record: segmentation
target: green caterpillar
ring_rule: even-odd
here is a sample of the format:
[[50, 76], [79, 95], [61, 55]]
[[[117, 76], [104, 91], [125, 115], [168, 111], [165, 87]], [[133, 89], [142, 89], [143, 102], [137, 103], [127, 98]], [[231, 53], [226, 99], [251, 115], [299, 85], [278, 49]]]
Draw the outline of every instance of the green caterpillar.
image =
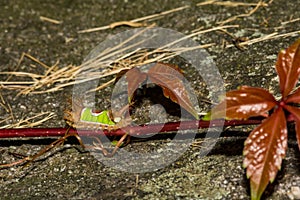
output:
[[83, 108], [82, 113], [81, 111], [80, 121], [83, 122], [87, 122], [101, 125], [105, 125], [112, 126], [116, 125], [116, 122], [112, 120], [110, 116], [109, 111], [105, 110], [100, 112], [94, 112], [92, 108]]
[[[106, 110], [100, 111], [90, 107], [84, 107], [80, 101], [75, 99], [72, 109], [73, 110], [67, 109], [64, 112], [64, 118], [67, 124], [72, 127], [74, 128], [85, 129], [98, 129], [115, 130], [128, 125], [131, 123], [131, 118], [123, 118], [124, 109], [128, 109], [128, 106], [125, 106], [123, 110], [122, 108], [120, 111], [114, 113], [114, 118], [111, 110]], [[120, 112], [123, 115], [119, 115]]]

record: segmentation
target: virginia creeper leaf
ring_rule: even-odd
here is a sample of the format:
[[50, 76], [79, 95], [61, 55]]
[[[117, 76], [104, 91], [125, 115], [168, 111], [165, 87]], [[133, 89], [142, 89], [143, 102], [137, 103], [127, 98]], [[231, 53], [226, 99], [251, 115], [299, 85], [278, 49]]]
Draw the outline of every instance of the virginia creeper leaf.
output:
[[260, 199], [262, 194], [269, 182], [272, 182], [275, 178], [278, 171], [281, 167], [282, 160], [286, 154], [287, 144], [287, 129], [285, 115], [282, 107], [278, 107], [270, 117], [266, 119], [263, 123], [252, 131], [247, 139], [246, 139], [243, 153], [245, 157], [243, 164], [243, 166], [247, 168], [247, 177], [250, 178], [251, 194], [251, 199], [254, 200]]
[[288, 48], [285, 50], [283, 50], [279, 53], [276, 65], [276, 70], [279, 76], [280, 88], [282, 95], [283, 100], [292, 90], [298, 81], [300, 73], [300, 39], [293, 44]]
[[197, 119], [199, 119], [199, 117], [192, 103], [188, 92], [183, 81], [184, 77], [183, 76], [178, 69], [178, 66], [177, 68], [171, 65], [169, 65], [161, 63], [157, 63], [157, 64], [150, 68], [147, 74], [149, 78], [153, 83], [158, 85], [163, 89], [163, 93], [165, 97], [169, 98], [174, 102], [178, 104], [187, 111], [191, 114]]
[[222, 102], [212, 109], [211, 114], [212, 112], [212, 119], [223, 118], [224, 110], [226, 108], [226, 119], [247, 119], [247, 118], [260, 115], [265, 116], [267, 111], [271, 109], [276, 105], [276, 101], [272, 94], [271, 94], [266, 90], [261, 88], [257, 88], [245, 86], [243, 86], [236, 90], [230, 91], [226, 93], [226, 97]]
[[296, 136], [298, 144], [299, 149], [300, 151], [300, 108], [299, 108], [292, 106], [286, 105], [285, 108], [294, 116], [295, 122], [296, 132]]
[[138, 68], [133, 68], [126, 72], [126, 77], [128, 84], [128, 99], [130, 103], [133, 97], [134, 91], [136, 91], [141, 83], [142, 83], [147, 79], [147, 75], [139, 70]]
[[287, 103], [300, 103], [300, 88], [298, 88], [295, 92], [289, 95], [285, 101]]

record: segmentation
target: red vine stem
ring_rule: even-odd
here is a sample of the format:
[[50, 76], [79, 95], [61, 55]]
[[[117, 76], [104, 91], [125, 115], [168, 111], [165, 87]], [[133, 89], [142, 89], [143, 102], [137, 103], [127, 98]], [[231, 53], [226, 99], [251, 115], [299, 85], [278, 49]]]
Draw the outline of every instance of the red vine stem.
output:
[[249, 125], [253, 125], [260, 124], [263, 120], [260, 118], [254, 118], [256, 119], [242, 120], [216, 120], [208, 121], [198, 120], [175, 122], [170, 122], [163, 124], [154, 124], [130, 126], [125, 127], [121, 129], [113, 130], [110, 131], [106, 130], [79, 130], [72, 128], [31, 128], [9, 129], [0, 129], [0, 138], [5, 138], [28, 137], [57, 137], [64, 136], [67, 132], [75, 134], [77, 133], [81, 136], [95, 135], [118, 136], [123, 136], [126, 132], [133, 136], [136, 135], [144, 135], [152, 133], [160, 132], [161, 133], [165, 132], [169, 132], [181, 130], [193, 130], [212, 127], [225, 127], [232, 126]]

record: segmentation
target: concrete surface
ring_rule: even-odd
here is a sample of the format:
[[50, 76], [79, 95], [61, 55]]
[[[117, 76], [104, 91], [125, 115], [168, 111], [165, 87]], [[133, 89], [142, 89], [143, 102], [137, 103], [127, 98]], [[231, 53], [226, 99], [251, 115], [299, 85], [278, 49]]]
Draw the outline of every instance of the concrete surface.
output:
[[[243, 142], [252, 127], [241, 127], [225, 130], [227, 137], [221, 137], [211, 152], [205, 157], [199, 157], [202, 138], [196, 139], [198, 145], [192, 145], [178, 160], [158, 171], [139, 174], [122, 172], [104, 165], [87, 152], [83, 152], [74, 140], [44, 158], [25, 167], [14, 167], [0, 171], [0, 199], [249, 199], [249, 185], [242, 167], [242, 156]], [[1, 0], [0, 5], [0, 71], [14, 71], [21, 54], [26, 52], [51, 66], [59, 59], [59, 66], [71, 64], [78, 65], [91, 50], [108, 36], [131, 28], [122, 27], [92, 33], [78, 34], [79, 30], [106, 25], [116, 21], [128, 20], [160, 12], [188, 4], [191, 8], [165, 16], [155, 21], [157, 26], [172, 29], [186, 34], [201, 26], [205, 29], [216, 26], [218, 22], [239, 14], [248, 12], [255, 7], [229, 7], [217, 5], [196, 6], [197, 1], [91, 1], [15, 1]], [[214, 59], [226, 84], [226, 90], [235, 88], [239, 85], [261, 86], [277, 93], [277, 80], [274, 65], [277, 53], [297, 39], [297, 34], [287, 37], [282, 37], [253, 44], [243, 51], [237, 48], [222, 48], [222, 41], [232, 42], [232, 38], [222, 32], [212, 32], [193, 38], [201, 44], [216, 43], [216, 45], [207, 49]], [[240, 18], [228, 24], [239, 24], [239, 28], [233, 28], [226, 30], [238, 37], [246, 37], [250, 39], [275, 32], [286, 33], [299, 30], [300, 20], [282, 25], [282, 23], [300, 17], [299, 0], [275, 0], [266, 2], [270, 6], [258, 9], [252, 16]], [[33, 115], [42, 111], [53, 111], [57, 116], [40, 126], [44, 127], [65, 127], [62, 115], [68, 99], [72, 94], [72, 86], [61, 92], [37, 95], [20, 96], [15, 98], [17, 91], [1, 90], [4, 99], [11, 104], [16, 119]], [[300, 186], [300, 154], [294, 136], [289, 138], [289, 149], [282, 168], [273, 184], [269, 185], [263, 198], [269, 200], [296, 199], [294, 189]], [[53, 141], [52, 139], [0, 140], [0, 162], [7, 162], [13, 158], [7, 152], [17, 152], [21, 154], [31, 154]], [[149, 151], [167, 143], [168, 139], [161, 139], [133, 142], [124, 148], [128, 150]], [[33, 62], [26, 59], [18, 69], [30, 72], [43, 72], [43, 68], [30, 66]], [[62, 21], [59, 25], [39, 20], [41, 15]], [[9, 116], [4, 110], [0, 110], [1, 120]], [[103, 102], [107, 102], [108, 96], [102, 93]], [[0, 76], [1, 81], [5, 80], [6, 76]], [[290, 135], [295, 134], [291, 128]]]

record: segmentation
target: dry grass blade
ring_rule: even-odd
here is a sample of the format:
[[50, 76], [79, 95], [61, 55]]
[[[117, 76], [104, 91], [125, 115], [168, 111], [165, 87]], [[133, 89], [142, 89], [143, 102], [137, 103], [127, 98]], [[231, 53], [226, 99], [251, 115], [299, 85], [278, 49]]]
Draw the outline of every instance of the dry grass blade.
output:
[[[190, 34], [183, 37], [162, 45], [158, 48], [151, 50], [143, 50], [138, 47], [152, 38], [138, 40], [137, 38], [147, 30], [151, 28], [145, 28], [116, 45], [101, 51], [96, 55], [79, 66], [69, 65], [58, 69], [58, 63], [50, 67], [39, 61], [33, 57], [27, 54], [25, 54], [27, 58], [42, 65], [45, 69], [45, 74], [36, 74], [24, 72], [1, 72], [0, 74], [4, 74], [15, 77], [29, 78], [32, 80], [26, 81], [4, 81], [0, 82], [1, 88], [12, 89], [21, 89], [20, 94], [26, 94], [33, 93], [38, 94], [58, 91], [75, 84], [79, 84], [94, 80], [98, 80], [107, 77], [112, 77], [105, 81], [98, 87], [90, 90], [90, 92], [102, 89], [115, 82], [113, 76], [124, 70], [154, 62], [160, 62], [171, 58], [184, 52], [193, 50], [199, 48], [207, 48], [216, 44], [208, 44], [191, 47], [179, 48], [174, 48], [175, 44], [198, 35], [216, 31], [224, 31], [225, 29], [238, 27], [238, 25], [227, 25], [210, 28], [205, 30], [195, 30]], [[242, 47], [256, 43], [281, 37], [287, 37], [297, 35], [300, 31], [296, 31], [288, 33], [280, 34], [275, 32], [265, 36], [248, 40], [244, 42], [240, 42], [238, 45]], [[225, 47], [228, 48], [236, 46], [232, 44]]]
[[1, 93], [0, 94], [0, 100], [1, 98], [0, 106], [8, 113], [10, 113], [10, 116], [5, 118], [5, 119], [0, 121], [0, 124], [5, 122], [11, 119], [14, 121], [15, 119], [10, 103], [5, 101]]
[[218, 22], [218, 24], [223, 25], [227, 23], [231, 22], [239, 18], [245, 17], [249, 17], [250, 16], [257, 11], [260, 7], [264, 7], [268, 5], [268, 4], [265, 3], [261, 1], [259, 1], [256, 5], [256, 7], [251, 10], [247, 13], [234, 16], [227, 19], [223, 21]]
[[[24, 85], [31, 85], [37, 83], [34, 81], [2, 81], [1, 80], [0, 85], [3, 85], [2, 88], [8, 88], [12, 89], [12, 87], [19, 89], [22, 88], [27, 87]], [[10, 74], [10, 72], [8, 72], [6, 73]], [[3, 72], [4, 75], [6, 72]], [[16, 86], [13, 86], [14, 85]]]
[[[191, 6], [182, 6], [177, 8], [165, 11], [155, 14], [146, 16], [139, 18], [134, 19], [129, 21], [123, 21], [111, 23], [111, 24], [100, 27], [92, 28], [79, 31], [77, 32], [80, 33], [87, 33], [94, 32], [102, 30], [110, 29], [114, 28], [118, 26], [125, 25], [135, 27], [145, 26], [147, 25], [146, 22], [148, 21], [152, 21], [156, 19], [160, 18], [166, 15], [176, 12], [189, 8]], [[138, 22], [142, 22], [143, 23], [138, 23]]]
[[9, 109], [8, 108], [4, 103], [0, 102], [0, 106], [7, 112], [9, 112]]
[[[10, 116], [2, 120], [0, 120], [0, 124], [1, 124], [13, 118]], [[0, 126], [0, 128], [1, 128], [1, 127]]]
[[[209, 0], [210, 1], [208, 1], [201, 2], [195, 5], [199, 6], [210, 5], [218, 5], [232, 7], [244, 6], [248, 7], [249, 6], [255, 6], [258, 4], [256, 3], [249, 3], [241, 2], [225, 1]], [[262, 1], [263, 5], [264, 6], [268, 6], [268, 4], [263, 2]]]
[[107, 87], [111, 84], [113, 84], [115, 82], [116, 78], [114, 78], [110, 80], [105, 83], [104, 83], [96, 88], [94, 89], [89, 90], [88, 92], [93, 92], [98, 91]]
[[[295, 37], [299, 35], [300, 34], [300, 30], [296, 30], [298, 31], [295, 31], [287, 33], [279, 34], [276, 32], [266, 35], [261, 37], [248, 40], [244, 42], [239, 43], [239, 46], [243, 47], [244, 46], [248, 46], [253, 44], [256, 43], [269, 40], [281, 38], [288, 37]], [[233, 44], [229, 45], [227, 45], [226, 48], [236, 47], [235, 46], [234, 44]]]
[[[18, 70], [25, 57], [29, 58], [30, 59], [39, 64], [45, 68], [50, 68], [47, 65], [37, 59], [30, 55], [26, 53], [22, 53], [22, 54], [19, 60], [18, 61], [16, 68], [16, 72]], [[11, 78], [12, 78], [14, 74], [10, 74], [6, 80], [7, 83]]]
[[39, 64], [43, 67], [47, 69], [51, 68], [50, 67], [44, 63], [42, 62], [38, 59], [30, 55], [31, 54], [24, 53], [24, 56], [21, 58], [27, 57], [35, 62]]
[[[17, 123], [0, 126], [0, 129], [17, 128], [29, 128], [34, 127], [40, 125], [46, 121], [47, 121], [55, 116], [55, 113], [51, 112], [43, 112], [34, 116], [23, 119], [22, 119], [18, 122]], [[36, 120], [37, 119], [39, 120]]]
[[292, 19], [288, 21], [282, 22], [280, 23], [283, 25], [290, 24], [288, 23], [293, 23], [299, 21], [300, 21], [300, 18], [294, 18], [296, 19]]
[[3, 109], [4, 107], [4, 110], [8, 113], [11, 111], [9, 109], [6, 105], [6, 103], [0, 91], [0, 101], [1, 99], [0, 105]]
[[[14, 89], [21, 89], [18, 95], [31, 93], [38, 94], [58, 91], [64, 88], [75, 84], [79, 84], [94, 80], [112, 76], [119, 73], [120, 71], [138, 66], [144, 65], [149, 63], [162, 61], [178, 55], [183, 52], [193, 50], [199, 48], [207, 48], [216, 44], [206, 44], [193, 47], [177, 48], [171, 47], [174, 45], [195, 36], [210, 32], [228, 28], [238, 27], [235, 25], [224, 26], [216, 27], [205, 30], [196, 31], [179, 39], [178, 39], [153, 50], [143, 50], [138, 47], [144, 43], [152, 39], [151, 37], [139, 40], [139, 36], [152, 27], [143, 29], [129, 37], [115, 46], [105, 49], [98, 54], [93, 58], [88, 60], [79, 66], [69, 65], [58, 69], [58, 63], [50, 67], [31, 56], [25, 53], [24, 56], [41, 65], [45, 68], [45, 74], [36, 74], [24, 72], [1, 72], [0, 74], [10, 75], [12, 76], [32, 79], [27, 81], [6, 81], [0, 82], [1, 88]], [[102, 89], [112, 83], [114, 78], [112, 77], [111, 79], [94, 90]], [[151, 56], [157, 54], [157, 56], [151, 58]]]
[[125, 25], [127, 26], [134, 27], [138, 27], [147, 26], [147, 24], [143, 23], [134, 22], [126, 21], [119, 21], [121, 22], [117, 22], [110, 24], [110, 28], [112, 29], [116, 27]]
[[[69, 65], [67, 66], [55, 71], [48, 71], [43, 75], [41, 79], [37, 80], [29, 87], [28, 87], [20, 92], [18, 95], [21, 94], [28, 94], [43, 87], [48, 86], [54, 85], [57, 83], [59, 83], [67, 81], [74, 79], [74, 71], [75, 73], [78, 69], [78, 66]], [[60, 88], [58, 88], [53, 91], [57, 91], [61, 89]]]
[[[4, 75], [10, 75], [22, 77], [29, 77], [33, 79], [37, 79], [42, 77], [42, 75], [34, 74], [35, 73], [20, 72], [0, 72], [0, 75], [6, 74]], [[0, 84], [4, 84], [8, 82], [6, 81], [1, 81]]]
[[57, 20], [50, 18], [42, 16], [40, 16], [40, 20], [42, 21], [49, 22], [54, 24], [58, 24], [57, 25], [62, 23], [62, 21]]

